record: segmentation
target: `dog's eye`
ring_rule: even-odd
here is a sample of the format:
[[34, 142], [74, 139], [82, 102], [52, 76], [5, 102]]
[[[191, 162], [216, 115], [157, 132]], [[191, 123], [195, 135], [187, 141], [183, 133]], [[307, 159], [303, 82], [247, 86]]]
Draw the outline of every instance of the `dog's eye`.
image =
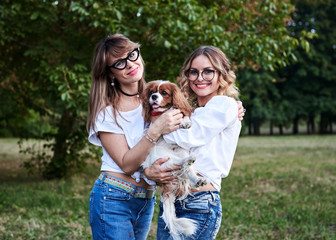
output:
[[152, 95], [153, 93], [153, 91], [150, 91], [149, 94]]
[[161, 91], [163, 92], [160, 94], [164, 95], [168, 95], [169, 94], [165, 91]]

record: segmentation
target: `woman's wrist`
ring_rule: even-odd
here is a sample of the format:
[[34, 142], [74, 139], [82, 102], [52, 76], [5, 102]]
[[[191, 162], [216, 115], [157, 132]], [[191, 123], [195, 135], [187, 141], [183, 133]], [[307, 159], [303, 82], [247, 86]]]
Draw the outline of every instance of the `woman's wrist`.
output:
[[148, 140], [151, 139], [155, 141], [156, 142], [159, 138], [161, 135], [161, 133], [156, 130], [153, 126], [153, 125], [149, 127], [145, 134], [145, 136]]
[[147, 132], [145, 132], [144, 137], [149, 141], [154, 144], [158, 143], [156, 142], [158, 141], [151, 137], [151, 135]]
[[154, 182], [156, 181], [152, 178], [152, 174], [151, 169], [149, 166], [147, 169], [146, 167], [143, 171], [144, 174], [146, 178], [150, 180], [150, 181], [154, 181]]
[[151, 167], [145, 168], [143, 172], [147, 179], [156, 183], [157, 186], [161, 186], [163, 184], [160, 181], [160, 179], [156, 177], [155, 172], [152, 168], [154, 167], [152, 165]]
[[151, 177], [150, 172], [150, 168], [145, 168], [143, 171], [144, 174], [147, 179], [152, 180]]

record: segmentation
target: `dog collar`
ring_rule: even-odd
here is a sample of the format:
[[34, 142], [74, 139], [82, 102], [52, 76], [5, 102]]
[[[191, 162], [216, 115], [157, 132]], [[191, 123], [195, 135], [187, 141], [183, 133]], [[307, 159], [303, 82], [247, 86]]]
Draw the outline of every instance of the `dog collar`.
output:
[[151, 115], [153, 116], [157, 116], [162, 114], [164, 112], [159, 112], [151, 111]]

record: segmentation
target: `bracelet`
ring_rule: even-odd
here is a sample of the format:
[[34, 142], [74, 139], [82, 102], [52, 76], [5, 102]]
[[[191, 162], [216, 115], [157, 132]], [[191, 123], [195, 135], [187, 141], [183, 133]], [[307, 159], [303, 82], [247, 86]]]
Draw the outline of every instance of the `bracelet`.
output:
[[152, 143], [155, 144], [157, 143], [157, 140], [155, 140], [146, 132], [144, 136], [144, 137]]

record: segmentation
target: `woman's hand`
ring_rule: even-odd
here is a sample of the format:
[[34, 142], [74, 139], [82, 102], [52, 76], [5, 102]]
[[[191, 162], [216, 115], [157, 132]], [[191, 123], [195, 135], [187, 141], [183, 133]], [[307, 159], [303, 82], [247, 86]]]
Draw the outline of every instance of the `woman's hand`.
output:
[[244, 109], [244, 108], [241, 101], [237, 101], [238, 107], [238, 117], [239, 121], [242, 121], [243, 119], [244, 114], [245, 116], [246, 109]]
[[171, 168], [162, 168], [161, 165], [169, 160], [169, 158], [160, 158], [162, 159], [158, 159], [151, 167], [147, 168], [144, 169], [144, 173], [147, 178], [151, 180], [156, 182], [158, 185], [165, 184], [169, 183], [176, 180], [177, 179], [176, 176], [173, 175], [173, 171], [176, 170], [180, 169], [180, 166], [175, 165]]
[[183, 120], [183, 116], [180, 110], [178, 109], [171, 109], [162, 114], [160, 117], [155, 120], [149, 128], [147, 133], [155, 139], [157, 139], [163, 134], [167, 134], [178, 129]]

